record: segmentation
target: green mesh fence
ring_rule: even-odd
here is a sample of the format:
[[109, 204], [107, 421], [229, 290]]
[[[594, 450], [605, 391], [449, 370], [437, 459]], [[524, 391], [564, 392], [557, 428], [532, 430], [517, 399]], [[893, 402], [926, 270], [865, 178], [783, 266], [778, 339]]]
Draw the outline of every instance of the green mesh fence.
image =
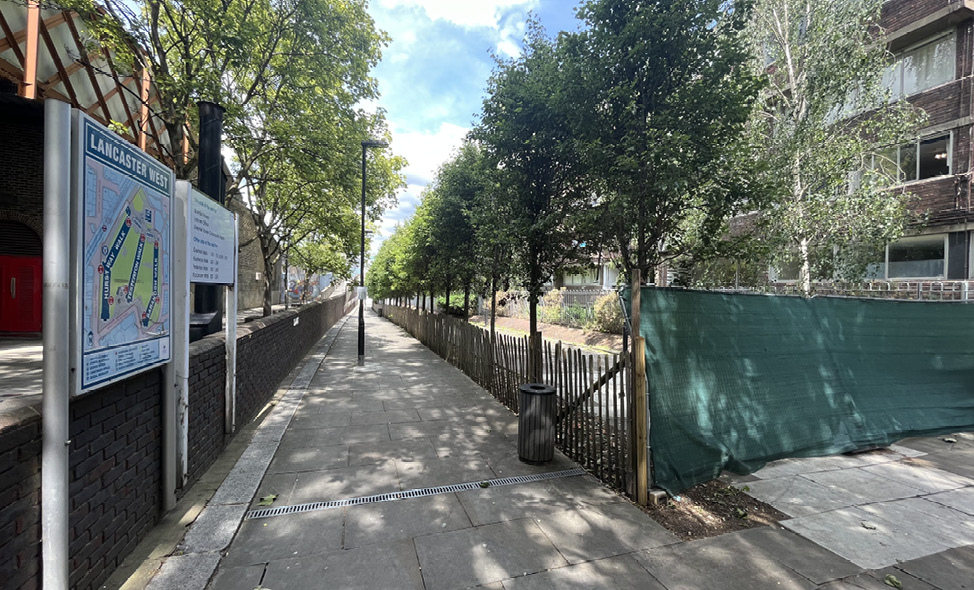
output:
[[[747, 474], [778, 458], [826, 455], [888, 444], [907, 436], [940, 434], [974, 428], [974, 305], [962, 304], [724, 294], [643, 288], [640, 332], [645, 338], [650, 400], [650, 443], [656, 484], [673, 494], [717, 476], [724, 469]], [[630, 308], [628, 290], [623, 296]]]

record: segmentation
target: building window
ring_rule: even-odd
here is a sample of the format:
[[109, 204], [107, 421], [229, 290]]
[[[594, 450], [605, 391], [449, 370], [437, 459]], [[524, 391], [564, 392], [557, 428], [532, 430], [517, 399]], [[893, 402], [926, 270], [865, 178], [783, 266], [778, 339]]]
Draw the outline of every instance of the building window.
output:
[[955, 79], [956, 49], [955, 34], [951, 33], [926, 41], [897, 55], [896, 61], [884, 78], [884, 82], [894, 99], [912, 95], [951, 81]]
[[886, 262], [871, 265], [867, 274], [867, 278], [881, 279], [902, 279], [925, 278], [937, 279], [946, 277], [946, 234], [933, 235], [903, 238], [888, 245], [886, 249]]
[[873, 156], [872, 165], [874, 170], [880, 170], [886, 177], [897, 178], [899, 182], [912, 182], [951, 174], [952, 164], [951, 154], [952, 140], [952, 133], [918, 140], [913, 143], [880, 152]]
[[598, 269], [586, 269], [583, 273], [569, 274], [565, 276], [565, 286], [578, 286], [594, 284], [598, 284]]

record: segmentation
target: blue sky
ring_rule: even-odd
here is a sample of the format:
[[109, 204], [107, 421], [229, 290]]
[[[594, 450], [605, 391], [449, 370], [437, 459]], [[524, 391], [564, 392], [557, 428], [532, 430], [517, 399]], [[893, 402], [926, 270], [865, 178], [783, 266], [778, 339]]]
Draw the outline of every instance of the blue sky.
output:
[[370, 12], [378, 27], [393, 37], [390, 45], [384, 50], [382, 61], [373, 71], [382, 94], [377, 104], [385, 109], [392, 134], [392, 150], [410, 161], [405, 171], [408, 187], [398, 194], [399, 205], [385, 214], [372, 248], [374, 254], [382, 240], [390, 235], [396, 223], [409, 217], [415, 209], [423, 189], [433, 178], [438, 167], [446, 160], [475, 122], [485, 94], [486, 83], [494, 64], [492, 56], [512, 57], [518, 55], [529, 15], [533, 13], [552, 36], [561, 30], [576, 30], [577, 24], [574, 15], [578, 2], [574, 0], [370, 0]]

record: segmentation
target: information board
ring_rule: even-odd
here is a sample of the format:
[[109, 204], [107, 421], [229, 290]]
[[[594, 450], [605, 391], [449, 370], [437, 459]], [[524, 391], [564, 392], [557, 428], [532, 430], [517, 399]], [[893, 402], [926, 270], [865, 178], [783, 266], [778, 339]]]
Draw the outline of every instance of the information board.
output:
[[174, 176], [171, 170], [83, 113], [78, 113], [75, 133], [79, 228], [75, 248], [80, 265], [79, 349], [78, 392], [85, 392], [167, 362], [170, 358], [171, 310], [170, 276], [171, 216]]
[[235, 234], [236, 223], [234, 214], [215, 201], [199, 191], [190, 190], [190, 231], [188, 237], [188, 243], [190, 282], [201, 283], [231, 285], [235, 284], [236, 253]]

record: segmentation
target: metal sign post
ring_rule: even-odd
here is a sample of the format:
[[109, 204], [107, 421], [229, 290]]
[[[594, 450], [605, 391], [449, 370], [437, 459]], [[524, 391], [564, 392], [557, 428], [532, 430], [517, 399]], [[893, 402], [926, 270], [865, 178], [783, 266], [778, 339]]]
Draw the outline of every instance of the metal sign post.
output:
[[71, 385], [70, 320], [72, 283], [71, 228], [71, 176], [64, 172], [72, 168], [71, 105], [49, 98], [45, 103], [44, 148], [44, 206], [43, 311], [43, 427], [41, 493], [43, 588], [50, 590], [67, 590], [69, 584], [69, 402]]

